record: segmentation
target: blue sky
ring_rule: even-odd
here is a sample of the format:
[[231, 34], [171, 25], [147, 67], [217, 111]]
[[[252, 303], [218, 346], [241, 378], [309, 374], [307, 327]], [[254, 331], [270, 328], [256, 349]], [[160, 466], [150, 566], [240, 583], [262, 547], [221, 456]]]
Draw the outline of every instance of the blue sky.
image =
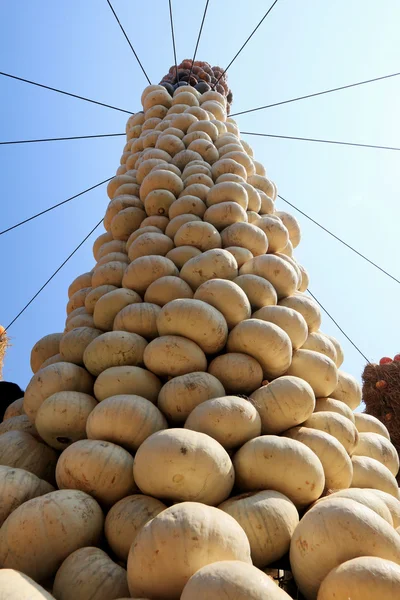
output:
[[[399, 71], [400, 60], [398, 37], [400, 6], [397, 0], [338, 0], [334, 3], [315, 0], [280, 0], [229, 71], [229, 82], [234, 93], [234, 112]], [[0, 70], [133, 111], [140, 110], [140, 94], [147, 83], [105, 0], [70, 0], [66, 2], [20, 0], [0, 5]], [[245, 136], [283, 196], [399, 278], [398, 247], [400, 212], [398, 177], [400, 154], [395, 152]], [[299, 215], [304, 239], [295, 254], [311, 275], [310, 289], [372, 361], [399, 352], [398, 285]], [[0, 146], [2, 212], [1, 230], [114, 174], [124, 145], [123, 137], [9, 146]], [[398, 115], [400, 77], [237, 117], [240, 130], [399, 146], [400, 126]], [[103, 186], [0, 238], [2, 289], [0, 296], [0, 323], [7, 324], [104, 214], [108, 199]], [[122, 132], [128, 115], [0, 77], [0, 140], [9, 140]], [[32, 345], [45, 334], [63, 330], [68, 285], [78, 275], [94, 266], [91, 248], [95, 235], [64, 268], [10, 330], [12, 344], [5, 365], [4, 377], [25, 387], [30, 379], [29, 356]], [[112, 2], [152, 82], [158, 82], [173, 63], [167, 0], [154, 0], [150, 3], [116, 0]], [[226, 0], [211, 0], [197, 58], [225, 67], [269, 7], [270, 1], [248, 0], [244, 9]], [[178, 60], [192, 56], [205, 2], [173, 0]], [[340, 339], [345, 351], [344, 369], [359, 378], [365, 362], [325, 315], [322, 329]]]

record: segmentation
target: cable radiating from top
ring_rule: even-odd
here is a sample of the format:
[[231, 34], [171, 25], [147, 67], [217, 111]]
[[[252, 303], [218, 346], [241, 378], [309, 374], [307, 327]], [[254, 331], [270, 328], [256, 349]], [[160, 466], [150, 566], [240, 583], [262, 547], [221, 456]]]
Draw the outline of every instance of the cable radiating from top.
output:
[[227, 71], [245, 47], [257, 30], [272, 10], [278, 1], [279, 0], [275, 0], [258, 24], [252, 32], [239, 50], [228, 65], [224, 70], [220, 76], [217, 81], [212, 87], [213, 90], [217, 84]]
[[319, 301], [312, 293], [308, 287], [307, 291], [310, 295], [317, 303], [322, 309], [338, 328], [347, 339], [359, 353], [370, 365], [370, 361], [360, 349], [345, 332], [342, 328], [338, 323], [328, 311]]
[[53, 210], [58, 207], [69, 202], [74, 199], [96, 188], [113, 179], [113, 177], [111, 177], [69, 198], [46, 209], [18, 223], [0, 232], [0, 236], [10, 231], [15, 229], [28, 222], [33, 220], [42, 215]]
[[148, 82], [151, 86], [151, 82], [141, 62], [130, 41], [117, 15], [110, 1], [111, 0], [107, 0], [107, 2], [110, 8], [122, 31], [138, 63]]
[[49, 278], [29, 301], [21, 310], [12, 320], [5, 329], [6, 332], [17, 320], [33, 302], [51, 281], [65, 265], [87, 240], [99, 226], [103, 222], [103, 217], [80, 243], [63, 262]]
[[170, 21], [172, 40], [174, 57], [176, 73], [177, 82], [179, 82], [179, 78], [177, 62], [176, 47], [175, 42], [174, 27], [173, 23], [172, 6], [172, 2], [173, 1], [169, 0], [169, 7]]
[[122, 136], [127, 135], [124, 133], [114, 133], [110, 134], [100, 134], [96, 135], [76, 136], [67, 137], [51, 138], [33, 139], [27, 140], [5, 141], [0, 141], [0, 145], [24, 144], [29, 143], [51, 142], [56, 141], [78, 140], [82, 139], [99, 138], [109, 137]]
[[392, 147], [377, 145], [357, 143], [353, 143], [341, 141], [300, 137], [289, 136], [268, 134], [263, 133], [249, 132], [242, 132], [241, 130], [240, 134], [245, 135], [249, 135], [265, 137], [283, 139], [323, 143], [341, 145], [378, 149], [397, 151], [400, 151], [400, 147]]
[[0, 72], [0, 75], [7, 77], [30, 84], [59, 93], [65, 95], [86, 101], [94, 104], [113, 109], [114, 110], [126, 113], [131, 115], [136, 113], [120, 108], [107, 104], [97, 101], [78, 95], [71, 93], [55, 88], [39, 83], [29, 80], [13, 75], [4, 72]]
[[203, 27], [205, 20], [209, 2], [209, 0], [206, 0], [205, 8], [204, 11], [201, 23], [197, 40], [196, 44], [192, 61], [192, 63], [189, 74], [188, 83], [190, 83], [190, 79], [192, 72], [193, 67], [197, 52], [201, 36]]
[[285, 104], [294, 102], [305, 99], [322, 95], [358, 86], [382, 80], [398, 76], [400, 75], [400, 72], [391, 74], [371, 79], [355, 83], [326, 90], [319, 92], [306, 95], [267, 105], [231, 114], [231, 117], [249, 113]]
[[368, 258], [329, 230], [304, 212], [288, 201], [279, 194], [278, 193], [278, 197], [293, 208], [312, 222], [323, 230], [355, 253], [376, 268], [396, 282], [400, 284], [400, 280], [392, 275], [387, 271]]

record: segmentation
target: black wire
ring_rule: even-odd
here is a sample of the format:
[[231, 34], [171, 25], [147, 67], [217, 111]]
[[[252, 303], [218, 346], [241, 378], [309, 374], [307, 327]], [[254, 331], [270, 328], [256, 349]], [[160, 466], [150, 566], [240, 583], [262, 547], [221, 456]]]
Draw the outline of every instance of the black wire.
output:
[[341, 243], [379, 270], [386, 275], [396, 282], [400, 284], [400, 280], [395, 277], [371, 260], [344, 241], [304, 212], [278, 194], [278, 197], [312, 222], [334, 238]]
[[91, 103], [109, 108], [132, 115], [136, 113], [123, 109], [107, 104], [100, 102], [84, 97], [55, 88], [42, 84], [35, 82], [3, 72], [0, 72], [0, 75], [7, 77], [33, 85], [56, 92], [62, 94], [86, 101]]
[[151, 82], [141, 62], [130, 41], [117, 15], [110, 1], [111, 0], [107, 0], [107, 2], [124, 35], [137, 61], [147, 80], [151, 86]]
[[230, 114], [231, 117], [249, 113], [285, 104], [321, 95], [350, 88], [357, 86], [366, 84], [386, 79], [400, 75], [400, 72], [391, 74], [347, 85], [315, 93], [310, 94], [303, 96], [279, 102], [236, 113]]
[[169, 0], [169, 4], [170, 22], [172, 38], [173, 47], [174, 59], [175, 63], [176, 73], [177, 82], [179, 82], [178, 70], [177, 61], [174, 30], [173, 21], [172, 8], [172, 4], [171, 0]]
[[192, 72], [193, 67], [197, 52], [201, 36], [204, 23], [208, 7], [209, 1], [210, 0], [206, 0], [205, 8], [204, 11], [202, 19], [198, 36], [192, 61], [192, 63], [189, 74], [188, 83], [190, 83], [190, 79]]
[[74, 255], [93, 233], [102, 222], [103, 217], [75, 249], [71, 253], [63, 262], [51, 276], [42, 286], [17, 315], [13, 319], [7, 326], [5, 329], [6, 332], [25, 311], [58, 273], [70, 259]]
[[272, 10], [278, 1], [279, 0], [275, 0], [271, 6], [266, 13], [252, 32], [245, 42], [236, 54], [228, 65], [224, 70], [216, 82], [212, 87], [213, 90], [217, 84], [227, 71], [245, 47], [251, 38]]
[[333, 322], [347, 339], [359, 353], [366, 361], [370, 364], [369, 360], [365, 355], [359, 348], [345, 332], [338, 323], [333, 317], [327, 310], [318, 300], [312, 293], [309, 288], [307, 290], [310, 295], [317, 303]]
[[286, 139], [303, 141], [324, 143], [342, 145], [360, 147], [379, 149], [398, 151], [400, 151], [400, 147], [392, 147], [377, 145], [356, 143], [352, 143], [346, 142], [321, 139], [299, 137], [278, 135], [250, 132], [240, 132], [241, 134], [273, 138]]
[[80, 136], [64, 137], [54, 138], [34, 139], [28, 140], [6, 141], [0, 141], [0, 145], [23, 144], [28, 143], [49, 142], [58, 141], [75, 140], [95, 138], [102, 138], [107, 137], [122, 136], [127, 135], [124, 133], [116, 133], [112, 134], [106, 134], [92, 135]]
[[113, 179], [113, 176], [79, 193], [73, 196], [38, 213], [0, 232], [0, 236], [12, 230], [17, 228], [22, 225], [46, 213], [51, 211], [60, 206], [67, 203], [76, 198], [96, 188]]

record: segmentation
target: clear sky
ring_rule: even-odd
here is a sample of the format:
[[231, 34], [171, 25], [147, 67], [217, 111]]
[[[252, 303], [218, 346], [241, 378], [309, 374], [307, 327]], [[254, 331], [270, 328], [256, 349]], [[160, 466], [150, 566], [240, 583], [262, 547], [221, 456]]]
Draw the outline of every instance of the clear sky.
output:
[[[318, 0], [280, 0], [229, 71], [229, 82], [234, 93], [234, 112], [399, 71], [400, 47], [398, 42], [399, 0], [338, 0], [329, 3]], [[245, 136], [283, 196], [399, 278], [399, 152]], [[71, 0], [64, 2], [21, 0], [9, 2], [0, 2], [0, 64], [3, 71], [133, 111], [139, 110], [145, 79], [105, 0]], [[295, 257], [310, 271], [310, 288], [371, 361], [400, 352], [399, 286], [299, 215], [304, 237]], [[1, 230], [115, 174], [124, 143], [124, 138], [97, 139], [8, 146], [0, 146], [1, 186]], [[399, 77], [238, 117], [240, 130], [387, 145], [400, 146]], [[6, 325], [104, 214], [108, 199], [103, 186], [0, 238], [1, 273], [0, 322]], [[11, 140], [124, 132], [127, 115], [0, 76], [0, 140]], [[77, 275], [93, 268], [92, 237], [10, 329], [12, 345], [7, 356], [4, 377], [25, 387], [31, 376], [29, 358], [32, 345], [45, 334], [63, 330], [68, 286]], [[114, 0], [113, 4], [152, 82], [157, 83], [173, 63], [167, 0], [144, 2]], [[244, 3], [211, 0], [197, 58], [226, 67], [273, 0], [248, 0]], [[205, 3], [201, 0], [173, 0], [178, 61], [192, 56]], [[340, 339], [345, 351], [344, 369], [359, 378], [365, 362], [325, 315], [322, 329]]]

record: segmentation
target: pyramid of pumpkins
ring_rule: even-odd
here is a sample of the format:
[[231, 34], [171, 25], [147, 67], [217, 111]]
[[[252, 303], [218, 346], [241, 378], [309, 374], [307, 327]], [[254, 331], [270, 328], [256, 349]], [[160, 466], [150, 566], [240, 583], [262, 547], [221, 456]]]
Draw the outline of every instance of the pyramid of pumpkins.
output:
[[111, 600], [131, 597], [152, 600], [277, 600], [291, 597], [268, 574], [272, 568], [290, 568], [302, 596], [306, 600], [400, 598], [400, 495], [395, 478], [400, 463], [385, 426], [371, 416], [354, 412], [361, 400], [360, 386], [353, 377], [339, 370], [344, 357], [338, 340], [320, 332], [321, 310], [306, 293], [308, 274], [292, 255], [301, 238], [295, 217], [275, 209], [276, 187], [239, 133], [236, 123], [226, 116], [225, 98], [215, 90], [201, 94], [191, 86], [179, 86], [171, 96], [162, 85], [150, 85], [142, 94], [143, 109], [127, 120], [127, 140], [116, 175], [108, 184], [109, 201], [104, 220], [104, 231], [93, 244], [95, 267], [70, 283], [65, 331], [44, 336], [32, 349], [31, 364], [34, 374], [23, 398], [10, 406], [0, 427], [0, 597], [9, 599]]

